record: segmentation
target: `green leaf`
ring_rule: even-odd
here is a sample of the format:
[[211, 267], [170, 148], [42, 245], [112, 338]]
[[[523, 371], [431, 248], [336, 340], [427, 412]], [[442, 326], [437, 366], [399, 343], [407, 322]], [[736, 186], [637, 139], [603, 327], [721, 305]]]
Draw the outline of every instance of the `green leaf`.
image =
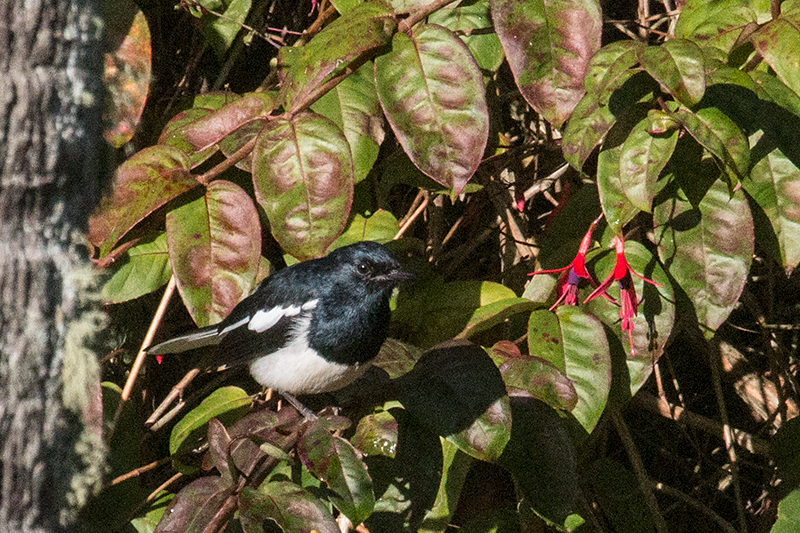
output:
[[749, 172], [750, 156], [749, 145], [744, 135], [737, 125], [726, 115], [716, 108], [712, 107], [703, 108], [695, 112], [681, 106], [673, 115], [695, 140], [719, 160], [722, 164], [728, 178], [729, 185], [732, 190], [738, 179], [742, 179]]
[[607, 105], [611, 94], [636, 72], [631, 69], [639, 63], [639, 55], [646, 45], [638, 41], [626, 40], [614, 42], [602, 47], [591, 59], [584, 82], [585, 89], [601, 104]]
[[364, 65], [324, 95], [312, 105], [312, 110], [330, 119], [342, 129], [351, 149], [353, 160], [355, 184], [364, 179], [377, 159], [379, 148], [384, 138], [383, 118], [372, 75], [374, 68], [371, 62]]
[[176, 278], [178, 290], [192, 318], [201, 327], [218, 322], [228, 315], [235, 305], [250, 293], [255, 284], [255, 280], [261, 256], [261, 234], [258, 214], [252, 201], [245, 191], [233, 183], [223, 180], [216, 180], [209, 184], [204, 195], [167, 213], [166, 223], [170, 262]]
[[632, 205], [641, 211], [652, 212], [652, 200], [658, 192], [657, 181], [662, 171], [671, 157], [677, 144], [679, 132], [677, 128], [661, 133], [651, 134], [652, 120], [650, 116], [635, 124], [620, 147], [619, 158], [619, 183], [622, 191]]
[[406, 337], [412, 344], [425, 348], [455, 337], [466, 328], [476, 311], [481, 307], [503, 300], [515, 298], [514, 291], [494, 282], [464, 281], [445, 283], [438, 279], [426, 282], [420, 282], [400, 293], [397, 308], [393, 314], [393, 321], [402, 327], [406, 333]]
[[800, 526], [800, 489], [793, 491], [778, 503], [778, 516], [777, 520], [770, 531], [772, 533], [791, 533], [797, 531]]
[[255, 121], [258, 128], [262, 127], [266, 116], [275, 108], [274, 93], [249, 93], [223, 106], [219, 109], [197, 119], [181, 128], [181, 132], [185, 141], [197, 150], [205, 149], [220, 142], [224, 138], [241, 127]]
[[90, 219], [88, 240], [99, 249], [100, 259], [110, 252], [121, 238], [137, 224], [163, 205], [183, 193], [195, 187], [199, 183], [188, 173], [191, 163], [188, 156], [182, 151], [172, 146], [157, 145], [140, 151], [118, 167], [111, 184], [112, 195], [103, 198], [99, 206]]
[[632, 69], [621, 72], [616, 78], [602, 81], [606, 88], [605, 92], [588, 92], [575, 108], [565, 129], [562, 146], [565, 160], [579, 171], [591, 153], [617, 121], [639, 102], [650, 98], [657, 85], [651, 77], [642, 72], [635, 74]]
[[[130, 520], [130, 524], [136, 529], [137, 533], [153, 533], [175, 495], [166, 491], [160, 491], [149, 503], [142, 515], [141, 510], [139, 516]], [[105, 524], [108, 528], [107, 514]]]
[[621, 180], [621, 156], [624, 147], [623, 143], [628, 139], [631, 132], [637, 123], [647, 119], [645, 114], [646, 110], [638, 105], [618, 120], [608, 133], [604, 141], [598, 157], [597, 170], [597, 185], [601, 204], [606, 221], [615, 233], [621, 233], [623, 226], [632, 220], [639, 210], [628, 198]]
[[219, 59], [224, 59], [227, 52], [246, 19], [251, 7], [252, 0], [198, 0], [204, 8], [212, 13], [203, 13], [201, 20], [201, 31]]
[[575, 421], [561, 415], [544, 403], [530, 398], [512, 398], [512, 410], [514, 421], [511, 438], [499, 463], [513, 475], [518, 492], [523, 498], [518, 504], [518, 510], [535, 513], [555, 524], [563, 524], [569, 515], [575, 513], [578, 507], [579, 495], [576, 453], [570, 435], [580, 435], [582, 429], [568, 426]]
[[536, 309], [544, 306], [525, 298], [508, 298], [480, 307], [473, 313], [464, 329], [455, 338], [469, 338], [479, 333], [487, 330], [505, 321], [513, 315], [532, 311]]
[[232, 490], [219, 476], [205, 476], [193, 481], [186, 486], [172, 499], [169, 507], [153, 533], [166, 533], [174, 531], [179, 531], [189, 533], [201, 533], [212, 520], [217, 519], [220, 512], [225, 511], [231, 519], [235, 510], [234, 506], [226, 506], [226, 501], [233, 497]]
[[428, 18], [428, 22], [442, 26], [456, 33], [460, 33], [460, 37], [465, 43], [481, 69], [486, 71], [495, 72], [503, 62], [504, 53], [498, 37], [493, 31], [493, 27], [488, 0], [480, 0], [472, 2], [463, 2], [450, 4], [433, 12]]
[[281, 101], [290, 115], [299, 111], [308, 103], [308, 98], [329, 78], [342, 72], [355, 59], [370, 50], [383, 46], [388, 43], [396, 28], [393, 10], [387, 3], [378, 0], [363, 3], [353, 7], [346, 15], [337, 19], [327, 26], [302, 47], [283, 47], [278, 55], [282, 68], [279, 72], [282, 77]]
[[184, 447], [195, 445], [199, 437], [205, 436], [208, 421], [225, 413], [241, 413], [244, 408], [250, 406], [250, 396], [244, 391], [238, 387], [222, 387], [213, 392], [196, 407], [187, 413], [172, 429], [169, 440], [169, 455], [174, 455]]
[[140, 297], [156, 290], [167, 283], [172, 275], [167, 248], [166, 233], [160, 232], [152, 238], [130, 248], [121, 259], [115, 262], [116, 270], [103, 286], [101, 296], [106, 303], [119, 303]]
[[[626, 241], [625, 246], [626, 258], [631, 269], [635, 272], [659, 283], [660, 288], [645, 282], [636, 275], [632, 276], [633, 284], [639, 303], [638, 313], [632, 320], [634, 327], [632, 333], [635, 355], [631, 355], [628, 333], [621, 331], [620, 308], [601, 298], [597, 298], [585, 304], [585, 308], [597, 317], [613, 331], [620, 340], [626, 355], [630, 384], [631, 395], [635, 394], [648, 378], [661, 355], [672, 331], [675, 320], [675, 297], [671, 283], [666, 273], [651, 252], [643, 245], [635, 241]], [[594, 272], [598, 279], [604, 279], [614, 268], [617, 255], [608, 250], [594, 265]], [[619, 283], [613, 283], [608, 290], [609, 295], [619, 303]], [[611, 231], [607, 232], [609, 242]]]
[[579, 308], [570, 306], [561, 306], [553, 313], [547, 310], [533, 311], [529, 321], [528, 338], [530, 354], [544, 359], [553, 364], [572, 381], [578, 396], [578, 402], [572, 413], [587, 432], [591, 432], [599, 419], [606, 405], [611, 382], [611, 365], [609, 348], [603, 326], [599, 320], [583, 312]]
[[711, 2], [704, 0], [693, 1], [689, 0], [682, 9], [675, 28], [675, 37], [679, 39], [687, 39], [704, 46], [711, 46], [724, 50], [727, 54], [731, 51], [745, 28], [754, 23], [762, 23], [766, 20], [764, 16], [769, 14], [767, 5], [767, 13], [757, 13], [752, 6], [753, 2], [746, 0], [719, 0]]
[[240, 520], [245, 531], [261, 531], [262, 523], [268, 519], [275, 522], [283, 532], [293, 532], [342, 533], [322, 500], [293, 483], [286, 481], [276, 481], [262, 484], [257, 491], [249, 487], [244, 488], [240, 497]]
[[398, 221], [391, 212], [380, 209], [374, 213], [367, 217], [355, 214], [348, 227], [334, 242], [330, 247], [329, 251], [351, 244], [362, 241], [374, 241], [384, 244], [391, 241], [399, 231]]
[[701, 49], [691, 41], [676, 39], [667, 41], [661, 45], [648, 47], [642, 50], [640, 54], [641, 63], [645, 70], [670, 94], [678, 101], [689, 107], [698, 103], [702, 98], [705, 92], [705, 78], [704, 57]]
[[439, 183], [453, 190], [454, 194], [460, 193], [479, 165], [488, 139], [488, 113], [481, 73], [465, 44], [450, 31], [440, 26], [428, 24], [414, 27], [411, 37], [399, 32], [393, 39], [391, 52], [378, 57], [375, 62], [375, 78], [380, 102], [389, 123], [402, 147], [419, 169]]
[[572, 381], [559, 371], [557, 367], [541, 357], [523, 356], [515, 345], [509, 341], [500, 341], [488, 351], [499, 368], [510, 397], [530, 397], [535, 398], [546, 403], [555, 409], [566, 411], [571, 411], [576, 407], [578, 400], [577, 394]]
[[462, 340], [456, 340], [441, 344], [425, 353], [411, 372], [401, 377], [401, 382], [398, 387], [401, 402], [408, 412], [423, 425], [449, 441], [471, 456], [484, 461], [494, 461], [500, 456], [510, 437], [511, 421], [509, 402], [499, 371], [481, 347]]
[[[742, 182], [743, 188], [764, 212], [770, 223], [778, 244], [778, 253], [776, 259], [785, 267], [788, 276], [800, 261], [800, 208], [800, 169], [787, 158], [779, 148], [775, 148], [755, 162], [749, 179]], [[767, 141], [762, 137], [760, 142]]]
[[491, 0], [490, 4], [495, 27], [518, 86], [527, 102], [550, 123], [559, 128], [570, 115], [584, 93], [584, 78], [591, 58], [600, 49], [602, 24], [601, 10], [598, 2], [591, 0]]
[[379, 455], [394, 458], [397, 452], [398, 430], [398, 424], [396, 420], [388, 410], [381, 410], [375, 413], [362, 417], [351, 440], [352, 444], [360, 451], [367, 455]]
[[420, 527], [417, 531], [421, 533], [443, 533], [447, 530], [457, 506], [469, 470], [473, 463], [474, 459], [446, 440], [442, 439], [443, 465], [442, 473], [439, 487], [434, 504], [426, 514]]
[[712, 333], [724, 322], [736, 304], [744, 287], [751, 262], [754, 247], [753, 224], [749, 208], [742, 192], [737, 190], [732, 196], [722, 182], [716, 181], [707, 192], [697, 209], [683, 195], [673, 195], [657, 206], [654, 213], [659, 254], [671, 275], [693, 303], [698, 322]]
[[185, 133], [186, 129], [197, 121], [213, 113], [213, 109], [198, 107], [193, 107], [178, 114], [169, 121], [164, 127], [157, 143], [173, 146], [188, 154], [191, 162], [191, 168], [195, 168], [211, 157], [218, 149], [214, 146], [209, 146], [203, 150], [199, 151], [195, 146], [186, 139]]
[[347, 139], [337, 125], [325, 117], [312, 113], [301, 113], [290, 119], [281, 118], [270, 121], [259, 137], [253, 152], [253, 175], [256, 197], [270, 221], [272, 234], [286, 252], [301, 260], [323, 256], [328, 248], [343, 230], [348, 218], [353, 196], [353, 165]]
[[410, 371], [416, 362], [422, 356], [422, 350], [416, 346], [402, 342], [396, 339], [388, 338], [383, 344], [379, 353], [373, 362], [374, 365], [386, 371], [391, 379], [396, 378]]
[[750, 40], [758, 53], [784, 83], [796, 93], [800, 94], [800, 71], [797, 60], [797, 51], [800, 47], [800, 10], [788, 13], [783, 13], [780, 17], [769, 22], [763, 26], [751, 36]]
[[342, 438], [333, 436], [320, 420], [310, 425], [299, 439], [297, 449], [298, 456], [309, 472], [321, 481], [325, 482], [334, 494], [329, 497], [331, 501], [354, 525], [363, 522], [372, 512], [375, 502], [372, 483], [364, 464], [358, 457], [352, 445]]

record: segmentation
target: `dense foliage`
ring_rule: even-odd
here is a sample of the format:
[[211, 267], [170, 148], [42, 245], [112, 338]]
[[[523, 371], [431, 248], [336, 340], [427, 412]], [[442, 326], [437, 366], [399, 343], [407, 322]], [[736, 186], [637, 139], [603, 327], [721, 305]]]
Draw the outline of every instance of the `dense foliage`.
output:
[[[206, 362], [168, 357], [160, 368], [150, 361], [138, 382], [141, 352], [124, 390], [110, 382], [105, 385], [113, 475], [119, 476], [84, 513], [87, 525], [154, 531], [336, 531], [355, 525], [362, 531], [531, 531], [536, 527], [584, 531], [790, 531], [800, 528], [798, 502], [796, 345], [791, 326], [797, 291], [791, 277], [800, 253], [800, 1], [730, 0], [602, 6], [595, 0], [336, 0], [298, 7], [292, 2], [191, 0], [174, 16], [197, 20], [197, 59], [175, 79], [217, 78], [242, 93], [178, 86], [150, 95], [147, 106], [182, 105], [180, 112], [144, 113], [140, 130], [161, 132], [133, 138], [139, 149], [120, 164], [88, 235], [98, 265], [109, 272], [103, 293], [127, 339], [108, 361], [107, 376], [120, 380], [139, 346], [175, 331], [218, 322], [272, 270], [365, 238], [386, 243], [416, 277], [393, 300], [393, 331], [370, 374], [347, 389], [309, 403], [340, 405], [312, 423], [261, 395], [247, 376], [205, 374]], [[301, 32], [290, 46], [291, 33], [270, 27], [277, 12], [302, 9]], [[154, 317], [147, 336], [133, 317]], [[168, 304], [175, 288], [187, 313]], [[158, 311], [151, 293], [168, 286]], [[278, 51], [268, 68], [266, 41]], [[159, 7], [143, 6], [151, 23]], [[213, 75], [196, 73], [201, 61]]]

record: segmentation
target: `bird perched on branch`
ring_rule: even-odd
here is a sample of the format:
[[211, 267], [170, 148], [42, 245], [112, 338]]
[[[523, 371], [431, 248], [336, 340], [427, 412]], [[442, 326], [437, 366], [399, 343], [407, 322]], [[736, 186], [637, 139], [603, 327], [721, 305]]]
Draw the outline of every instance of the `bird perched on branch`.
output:
[[223, 321], [173, 338], [149, 347], [148, 354], [173, 354], [204, 347], [214, 347], [213, 361], [215, 366], [227, 368], [240, 365], [249, 365], [250, 374], [259, 383], [288, 395], [327, 392], [344, 387], [362, 375], [378, 352], [387, 335], [390, 318], [389, 298], [396, 285], [410, 277], [386, 248], [375, 242], [364, 241], [337, 249], [325, 257], [299, 263], [278, 272], [262, 281], [252, 294], [240, 302]]

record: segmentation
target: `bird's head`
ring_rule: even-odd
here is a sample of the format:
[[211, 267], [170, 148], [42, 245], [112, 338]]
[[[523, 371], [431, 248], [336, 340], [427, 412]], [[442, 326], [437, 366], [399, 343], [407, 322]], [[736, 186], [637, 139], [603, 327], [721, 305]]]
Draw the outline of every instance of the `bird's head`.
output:
[[373, 290], [377, 289], [388, 292], [403, 281], [414, 277], [409, 273], [404, 271], [401, 266], [388, 249], [378, 243], [369, 241], [363, 241], [334, 250], [328, 257], [333, 262], [337, 265], [341, 274], [353, 282], [365, 285]]

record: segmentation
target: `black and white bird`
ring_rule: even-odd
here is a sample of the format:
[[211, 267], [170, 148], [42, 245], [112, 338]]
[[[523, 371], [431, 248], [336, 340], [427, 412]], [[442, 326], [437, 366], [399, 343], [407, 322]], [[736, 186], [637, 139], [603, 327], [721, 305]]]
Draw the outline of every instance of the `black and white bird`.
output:
[[410, 277], [386, 248], [377, 243], [365, 241], [336, 249], [325, 257], [295, 264], [268, 277], [221, 322], [166, 340], [147, 349], [149, 354], [173, 354], [204, 347], [214, 347], [213, 362], [218, 367], [249, 365], [250, 374], [260, 384], [288, 394], [303, 394], [329, 392], [346, 386], [362, 375], [377, 354], [387, 335], [390, 319], [389, 300], [394, 287]]

